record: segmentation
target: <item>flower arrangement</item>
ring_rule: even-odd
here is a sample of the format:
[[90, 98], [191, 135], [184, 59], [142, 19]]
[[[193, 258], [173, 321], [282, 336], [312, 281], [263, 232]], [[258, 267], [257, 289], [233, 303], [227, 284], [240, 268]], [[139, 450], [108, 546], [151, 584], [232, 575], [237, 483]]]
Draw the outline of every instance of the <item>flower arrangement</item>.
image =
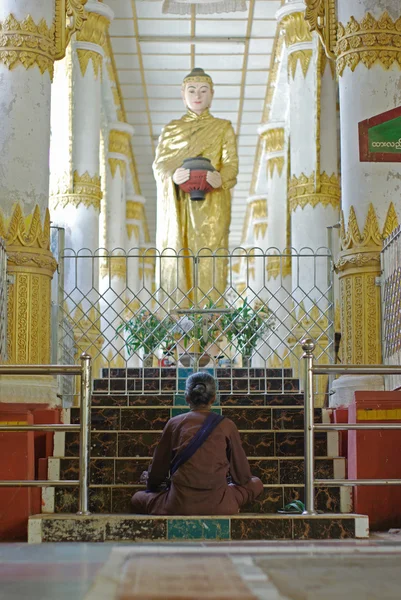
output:
[[256, 347], [259, 340], [267, 330], [274, 328], [275, 320], [272, 312], [267, 307], [262, 305], [258, 308], [251, 307], [246, 297], [242, 304], [234, 308], [229, 312], [223, 314], [221, 318], [221, 323], [224, 334], [232, 346], [244, 357], [250, 358]]
[[142, 347], [145, 355], [153, 354], [159, 348], [168, 348], [175, 343], [173, 330], [176, 325], [175, 321], [169, 317], [160, 320], [152, 313], [144, 309], [142, 309], [130, 319], [117, 327], [117, 333], [124, 332], [128, 334], [125, 339], [126, 349], [130, 357]]

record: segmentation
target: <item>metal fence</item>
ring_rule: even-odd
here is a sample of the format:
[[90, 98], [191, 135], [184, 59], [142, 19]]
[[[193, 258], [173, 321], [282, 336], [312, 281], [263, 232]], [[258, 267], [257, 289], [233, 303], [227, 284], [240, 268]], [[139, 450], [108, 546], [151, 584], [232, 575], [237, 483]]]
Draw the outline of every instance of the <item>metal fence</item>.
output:
[[[401, 229], [399, 226], [384, 242], [383, 248], [381, 256], [382, 260], [382, 316], [383, 362], [388, 365], [392, 365], [397, 366], [401, 364]], [[385, 377], [386, 389], [391, 390], [401, 386], [401, 377], [398, 375], [389, 375]]]
[[[128, 252], [118, 249], [109, 252], [103, 249], [94, 252], [84, 249], [77, 252], [66, 248], [59, 256], [59, 279], [57, 295], [58, 332], [57, 343], [67, 363], [74, 360], [84, 350], [93, 356], [94, 376], [104, 380], [95, 383], [95, 391], [101, 393], [126, 394], [132, 391], [144, 394], [172, 394], [172, 379], [187, 376], [189, 370], [212, 369], [220, 379], [220, 393], [239, 393], [248, 394], [298, 392], [302, 389], [301, 356], [299, 341], [306, 336], [313, 338], [317, 349], [316, 358], [320, 364], [330, 364], [334, 358], [334, 325], [332, 257], [328, 249], [310, 250], [278, 249], [238, 248], [231, 252], [223, 250], [214, 253], [207, 249], [195, 254], [185, 250], [179, 253], [167, 249], [161, 253], [156, 250], [134, 248]], [[239, 368], [249, 369], [249, 376], [239, 381], [235, 371]], [[319, 402], [323, 402], [327, 387], [325, 382], [319, 389]]]
[[7, 261], [5, 245], [5, 241], [0, 237], [0, 363], [7, 361], [7, 270], [6, 272]]

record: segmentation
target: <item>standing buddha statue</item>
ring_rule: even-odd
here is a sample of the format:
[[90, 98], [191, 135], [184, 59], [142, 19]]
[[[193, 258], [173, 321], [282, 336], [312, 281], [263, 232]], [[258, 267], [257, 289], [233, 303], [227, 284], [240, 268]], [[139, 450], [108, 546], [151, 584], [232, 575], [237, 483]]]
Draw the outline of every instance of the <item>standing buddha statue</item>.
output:
[[[153, 166], [157, 187], [157, 246], [160, 251], [169, 248], [180, 254], [180, 259], [163, 258], [159, 275], [160, 285], [174, 300], [182, 305], [193, 302], [195, 285], [197, 287], [196, 302], [211, 299], [216, 302], [223, 297], [227, 281], [227, 258], [216, 258], [214, 268], [211, 254], [223, 249], [220, 253], [227, 256], [229, 230], [231, 218], [231, 188], [235, 187], [238, 170], [238, 160], [235, 134], [230, 121], [213, 117], [209, 111], [213, 96], [213, 81], [201, 68], [195, 68], [184, 78], [181, 93], [187, 112], [179, 119], [171, 121], [163, 130], [159, 141]], [[212, 188], [203, 201], [191, 201], [189, 194], [178, 187], [190, 179], [190, 170], [182, 167], [184, 159], [199, 157], [209, 158], [216, 171], [207, 173], [207, 181]], [[194, 260], [187, 256], [194, 256], [202, 249], [201, 255], [206, 257], [198, 261], [197, 286], [194, 279]], [[182, 291], [189, 302], [182, 298]], [[171, 256], [171, 251], [163, 254]]]

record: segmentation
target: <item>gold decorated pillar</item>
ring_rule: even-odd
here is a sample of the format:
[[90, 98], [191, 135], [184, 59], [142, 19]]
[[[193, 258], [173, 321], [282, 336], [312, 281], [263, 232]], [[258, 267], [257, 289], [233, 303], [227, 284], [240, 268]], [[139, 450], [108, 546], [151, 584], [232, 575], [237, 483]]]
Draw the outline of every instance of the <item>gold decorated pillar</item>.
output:
[[291, 240], [291, 219], [289, 211], [287, 194], [288, 154], [288, 132], [284, 122], [270, 122], [260, 127], [259, 131], [264, 147], [264, 160], [266, 171], [268, 212], [270, 225], [268, 232], [268, 255], [265, 266], [266, 286], [269, 292], [269, 307], [277, 317], [276, 331], [269, 336], [269, 345], [268, 366], [275, 367], [281, 365], [288, 352], [287, 343], [282, 343], [289, 335], [291, 326], [287, 317], [290, 307], [288, 303], [291, 290], [291, 258], [290, 254]]
[[[289, 209], [291, 214], [291, 244], [298, 253], [306, 246], [314, 252], [318, 249], [327, 245], [327, 227], [338, 223], [340, 203], [340, 185], [338, 171], [337, 124], [336, 109], [336, 85], [334, 75], [334, 64], [327, 59], [317, 34], [311, 32], [305, 18], [305, 1], [290, 1], [279, 10], [278, 15], [284, 35], [288, 56], [288, 72], [290, 103], [289, 119], [290, 161], [288, 188]], [[297, 262], [297, 268], [293, 270], [293, 290], [297, 299], [304, 301], [305, 310], [309, 309], [326, 288], [327, 272], [325, 263], [323, 259], [316, 272], [307, 263]], [[322, 301], [323, 311], [327, 306], [327, 302]], [[299, 287], [304, 288], [301, 293], [296, 292]]]
[[[56, 65], [55, 82], [52, 89], [51, 148], [51, 209], [52, 219], [65, 229], [66, 257], [64, 261], [64, 287], [67, 299], [64, 306], [73, 322], [76, 360], [83, 351], [89, 352], [95, 360], [93, 368], [96, 377], [100, 369], [99, 356], [103, 341], [101, 333], [98, 299], [99, 295], [99, 260], [95, 258], [99, 244], [99, 215], [102, 196], [100, 173], [100, 145], [103, 65], [108, 28], [114, 14], [107, 5], [92, 0], [85, 5], [86, 19], [82, 28], [73, 38], [65, 59]], [[63, 345], [64, 341], [59, 339], [59, 344]], [[75, 261], [74, 254], [79, 255]]]
[[[334, 331], [330, 324], [334, 319], [334, 308], [328, 285], [328, 273], [331, 263], [324, 250], [328, 243], [327, 228], [335, 225], [339, 222], [340, 199], [340, 185], [338, 163], [335, 64], [327, 58], [317, 33], [311, 31], [305, 17], [307, 1], [288, 1], [277, 13], [283, 30], [288, 57], [288, 74], [290, 103], [289, 118], [290, 162], [288, 176], [288, 199], [291, 218], [291, 245], [298, 254], [293, 260], [292, 279], [293, 312], [296, 326], [291, 337], [294, 354], [300, 357], [302, 350], [299, 343], [304, 336], [312, 336], [317, 346], [316, 355], [322, 365], [334, 358]], [[310, 255], [302, 259], [302, 254]]]
[[[388, 112], [401, 105], [401, 56], [400, 51], [401, 35], [401, 3], [397, 0], [385, 0], [375, 3], [365, 0], [338, 0], [337, 42], [335, 48], [339, 86], [341, 125], [341, 161], [342, 183], [341, 250], [337, 265], [340, 281], [341, 313], [341, 358], [343, 363], [364, 364], [382, 363], [380, 293], [379, 278], [381, 272], [380, 255], [383, 238], [390, 234], [398, 224], [401, 212], [401, 196], [400, 192], [401, 164], [389, 155], [379, 156], [372, 140], [379, 139], [383, 145], [391, 141], [391, 131], [397, 132], [396, 123]], [[341, 377], [335, 384], [336, 393], [332, 398], [335, 405], [350, 404], [355, 389], [383, 389], [382, 377]], [[325, 19], [326, 31], [330, 31], [330, 14], [326, 8]]]
[[126, 358], [122, 336], [116, 338], [116, 329], [123, 319], [127, 289], [127, 261], [126, 257], [127, 239], [127, 179], [130, 175], [129, 170], [131, 166], [131, 141], [134, 131], [133, 127], [124, 122], [111, 123], [105, 139], [106, 179], [104, 196], [102, 200], [103, 228], [100, 234], [101, 247], [106, 249], [109, 258], [101, 259], [100, 270], [100, 288], [102, 296], [100, 303], [102, 318], [102, 329], [105, 340], [103, 352], [108, 361], [108, 366], [117, 367], [126, 367]]
[[[50, 95], [55, 60], [62, 58], [74, 27], [81, 28], [84, 18], [83, 1], [79, 0], [66, 8], [60, 0], [2, 0], [0, 7], [0, 105], [1, 114], [0, 141], [0, 164], [4, 166], [0, 179], [0, 236], [6, 239], [10, 283], [8, 290], [8, 362], [19, 364], [50, 363], [50, 284], [57, 264], [50, 251], [50, 220], [48, 208], [49, 185]], [[0, 396], [2, 401], [56, 403], [52, 378], [3, 378], [0, 382]], [[73, 18], [68, 26], [67, 16]]]

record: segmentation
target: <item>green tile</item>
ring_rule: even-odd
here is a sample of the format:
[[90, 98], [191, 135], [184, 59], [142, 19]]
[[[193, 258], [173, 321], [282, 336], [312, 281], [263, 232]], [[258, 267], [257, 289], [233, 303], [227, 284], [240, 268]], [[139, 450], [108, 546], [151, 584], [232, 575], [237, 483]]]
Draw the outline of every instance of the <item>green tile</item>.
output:
[[174, 405], [177, 406], [188, 406], [185, 400], [185, 396], [180, 394], [175, 394]]
[[230, 540], [230, 519], [189, 518], [187, 519], [168, 519], [167, 539], [170, 541], [175, 540]]

